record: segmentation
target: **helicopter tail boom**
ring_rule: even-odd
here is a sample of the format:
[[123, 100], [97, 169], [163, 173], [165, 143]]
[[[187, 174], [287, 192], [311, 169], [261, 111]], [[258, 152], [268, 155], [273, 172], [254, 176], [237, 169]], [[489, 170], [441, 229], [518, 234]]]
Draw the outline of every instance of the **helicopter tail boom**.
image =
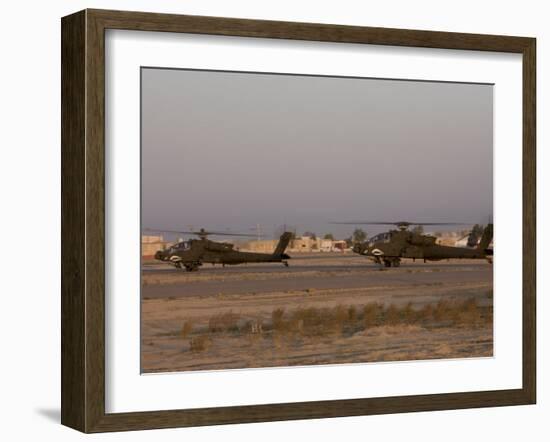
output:
[[277, 257], [283, 255], [292, 237], [292, 233], [290, 232], [284, 232], [281, 236], [273, 254], [273, 255]]
[[493, 224], [488, 224], [484, 230], [483, 234], [480, 241], [478, 245], [478, 249], [483, 251], [487, 250], [493, 238]]

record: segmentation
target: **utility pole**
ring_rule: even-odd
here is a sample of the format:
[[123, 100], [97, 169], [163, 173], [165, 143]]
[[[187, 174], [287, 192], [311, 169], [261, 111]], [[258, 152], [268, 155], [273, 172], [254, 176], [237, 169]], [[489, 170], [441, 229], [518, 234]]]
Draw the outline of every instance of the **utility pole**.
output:
[[261, 241], [262, 235], [262, 231], [261, 226], [258, 222], [256, 225], [257, 237], [258, 242]]

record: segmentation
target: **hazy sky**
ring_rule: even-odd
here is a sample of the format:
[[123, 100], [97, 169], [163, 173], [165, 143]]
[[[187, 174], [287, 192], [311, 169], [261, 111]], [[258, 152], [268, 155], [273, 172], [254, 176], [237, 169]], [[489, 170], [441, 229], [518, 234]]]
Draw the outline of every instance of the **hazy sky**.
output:
[[[364, 220], [485, 223], [493, 211], [492, 157], [493, 153], [493, 87], [488, 85], [423, 82], [346, 78], [154, 69], [142, 69], [142, 224], [144, 228], [175, 229], [201, 228], [247, 231], [260, 223], [268, 238], [283, 224], [296, 227], [299, 234], [308, 229], [320, 235], [331, 232], [339, 236], [349, 235], [354, 226], [330, 225], [330, 221]], [[369, 235], [384, 230], [364, 225]]]

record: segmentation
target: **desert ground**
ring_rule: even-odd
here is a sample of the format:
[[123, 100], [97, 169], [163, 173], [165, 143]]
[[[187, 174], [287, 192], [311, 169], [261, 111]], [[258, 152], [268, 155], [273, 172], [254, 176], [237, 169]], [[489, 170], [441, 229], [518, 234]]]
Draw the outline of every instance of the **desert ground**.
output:
[[142, 263], [141, 373], [347, 363], [493, 356], [493, 317], [492, 264], [477, 260], [455, 260], [426, 263], [405, 260], [399, 268], [382, 268], [364, 258], [350, 253], [294, 254], [287, 269], [280, 264], [249, 264], [227, 267], [205, 265], [197, 272], [185, 272], [161, 263], [146, 261]]

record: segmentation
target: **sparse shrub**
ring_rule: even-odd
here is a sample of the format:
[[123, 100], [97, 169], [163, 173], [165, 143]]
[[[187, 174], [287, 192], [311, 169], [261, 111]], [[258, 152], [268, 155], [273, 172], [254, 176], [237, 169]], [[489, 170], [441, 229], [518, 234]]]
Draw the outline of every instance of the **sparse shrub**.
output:
[[423, 307], [420, 311], [418, 316], [419, 316], [420, 321], [426, 322], [428, 321], [432, 321], [434, 317], [434, 309], [432, 304], [427, 304], [423, 306]]
[[[488, 323], [492, 322], [492, 307], [480, 308], [475, 298], [473, 297], [463, 301], [451, 300], [440, 300], [433, 308], [428, 305], [423, 308], [419, 315], [422, 322], [427, 323], [435, 321], [437, 323], [450, 326], [477, 326], [484, 322]], [[432, 310], [430, 318], [430, 309]]]
[[385, 323], [389, 325], [395, 325], [399, 323], [400, 321], [400, 313], [397, 307], [393, 304], [391, 304], [387, 309], [385, 313]]
[[287, 322], [286, 327], [287, 331], [294, 332], [301, 334], [312, 335], [320, 335], [325, 333], [329, 325], [328, 323], [330, 318], [327, 314], [323, 315], [323, 310], [313, 307], [307, 308], [298, 308], [292, 315], [291, 320]]
[[238, 323], [241, 315], [229, 311], [224, 313], [217, 314], [210, 318], [209, 323], [209, 331], [213, 333], [224, 332], [234, 332], [239, 331]]
[[352, 322], [355, 322], [358, 318], [357, 309], [355, 305], [351, 305], [348, 309], [348, 320]]
[[255, 320], [250, 320], [245, 323], [243, 328], [240, 330], [243, 332], [253, 334], [261, 334], [263, 331], [263, 322], [259, 319], [253, 319]]
[[[326, 335], [332, 333], [341, 333], [346, 325], [350, 322], [350, 307], [339, 306], [332, 308], [318, 308], [314, 307], [300, 308], [297, 309], [285, 320], [283, 309], [277, 309], [272, 312], [272, 329], [279, 334], [295, 335], [313, 337]], [[356, 315], [351, 309], [352, 315]]]
[[290, 330], [299, 334], [302, 334], [304, 331], [304, 319], [297, 318], [289, 324], [290, 326]]
[[373, 327], [379, 325], [381, 315], [383, 311], [383, 306], [379, 304], [375, 303], [369, 303], [364, 306], [363, 310], [363, 314], [364, 322], [366, 328]]
[[470, 312], [471, 313], [477, 311], [477, 302], [475, 298], [472, 297], [462, 303], [461, 309], [466, 312]]
[[190, 350], [193, 352], [202, 352], [208, 349], [211, 343], [211, 339], [208, 336], [204, 335], [199, 335], [199, 336], [191, 338], [190, 341]]
[[180, 331], [180, 335], [182, 338], [186, 338], [191, 332], [193, 328], [193, 324], [189, 321], [185, 321], [182, 326], [182, 327]]
[[282, 308], [278, 308], [272, 311], [272, 326], [274, 330], [279, 330], [283, 328], [284, 320], [283, 318], [284, 314], [284, 309]]
[[477, 302], [474, 298], [470, 298], [461, 305], [460, 311], [458, 315], [458, 322], [462, 324], [474, 325], [478, 325], [481, 321], [481, 313], [478, 307]]
[[[302, 308], [286, 313], [283, 308], [274, 309], [271, 314], [272, 322], [271, 326], [273, 342], [276, 348], [280, 348], [283, 342], [288, 343], [290, 339], [296, 339], [304, 337], [311, 339], [334, 334], [346, 334], [351, 335], [359, 331], [373, 327], [406, 325], [407, 326], [442, 327], [475, 326], [492, 321], [492, 307], [480, 308], [474, 297], [464, 301], [459, 301], [452, 299], [442, 299], [436, 303], [427, 304], [416, 310], [410, 302], [402, 306], [391, 304], [386, 307], [380, 303], [372, 302], [365, 305], [360, 309], [355, 305], [341, 305], [331, 308], [308, 307]], [[254, 333], [252, 322], [249, 321], [245, 326], [246, 330], [250, 333]]]
[[274, 333], [272, 341], [273, 345], [276, 350], [280, 350], [284, 348], [284, 342], [283, 338], [279, 333], [275, 334]]
[[349, 321], [349, 310], [342, 306], [338, 305], [328, 314], [327, 323], [327, 330], [333, 333], [340, 334], [344, 331], [344, 328]]
[[439, 300], [435, 307], [433, 314], [433, 319], [434, 317], [435, 321], [441, 322], [447, 319], [448, 319], [448, 315], [450, 308], [450, 302], [447, 300], [442, 300], [444, 299], [440, 300]]
[[359, 306], [353, 305], [348, 307], [348, 317], [346, 322], [345, 329], [346, 334], [352, 335], [357, 332], [363, 330], [365, 326], [363, 319], [363, 314], [362, 309], [360, 310]]
[[402, 310], [401, 314], [402, 320], [404, 323], [408, 324], [412, 324], [416, 322], [417, 320], [418, 313], [412, 308], [412, 304], [410, 301]]
[[349, 318], [349, 307], [347, 310], [343, 305], [339, 305], [334, 308], [333, 312], [335, 319], [338, 323], [342, 323], [346, 322]]

